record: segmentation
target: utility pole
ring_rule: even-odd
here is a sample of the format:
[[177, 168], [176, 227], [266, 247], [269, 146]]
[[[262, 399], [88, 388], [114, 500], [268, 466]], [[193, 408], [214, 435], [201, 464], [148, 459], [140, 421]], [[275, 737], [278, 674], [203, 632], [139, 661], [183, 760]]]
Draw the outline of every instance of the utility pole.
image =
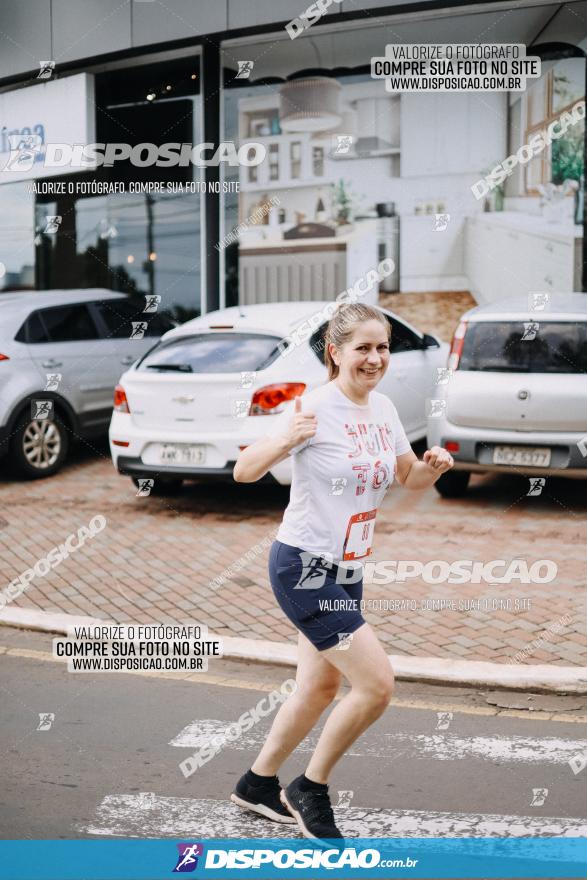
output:
[[154, 230], [153, 207], [155, 200], [150, 194], [146, 193], [145, 196], [146, 201], [147, 223], [147, 249], [148, 247], [147, 259], [145, 263], [145, 269], [148, 275], [149, 293], [151, 296], [155, 294], [155, 262], [156, 254], [154, 244]]

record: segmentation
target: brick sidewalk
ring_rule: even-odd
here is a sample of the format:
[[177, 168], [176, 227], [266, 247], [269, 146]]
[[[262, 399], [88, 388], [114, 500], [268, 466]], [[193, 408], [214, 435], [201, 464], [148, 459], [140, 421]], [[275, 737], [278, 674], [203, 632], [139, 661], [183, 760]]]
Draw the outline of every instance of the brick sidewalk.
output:
[[[0, 563], [2, 587], [97, 514], [106, 516], [107, 527], [44, 577], [36, 577], [25, 594], [13, 602], [13, 606], [95, 616], [119, 621], [160, 622], [198, 620], [219, 634], [292, 641], [296, 634], [274, 600], [267, 577], [267, 547], [220, 588], [211, 589], [208, 583], [276, 529], [287, 500], [287, 490], [269, 485], [188, 484], [175, 499], [139, 498], [130, 480], [115, 473], [103, 446], [97, 455], [83, 453], [57, 477], [29, 483], [10, 481], [5, 464], [1, 490]], [[526, 497], [527, 481], [508, 478], [473, 477], [470, 493], [459, 501], [443, 501], [434, 490], [416, 493], [392, 487], [378, 515], [374, 560], [433, 560], [552, 559], [559, 567], [557, 580], [546, 585], [427, 585], [417, 578], [404, 584], [366, 585], [365, 599], [415, 599], [419, 610], [366, 612], [389, 653], [508, 662], [519, 651], [525, 652], [522, 662], [587, 665], [587, 616], [585, 612], [585, 497], [582, 483], [549, 479], [541, 497]], [[482, 596], [532, 600], [529, 611], [422, 611], [421, 601], [432, 597], [465, 602]], [[558, 631], [556, 625], [567, 614], [571, 622]]]
[[462, 314], [477, 304], [469, 292], [426, 292], [424, 293], [406, 293], [380, 294], [379, 301], [381, 306], [388, 309], [403, 318], [421, 331], [439, 336], [443, 341], [450, 342]]

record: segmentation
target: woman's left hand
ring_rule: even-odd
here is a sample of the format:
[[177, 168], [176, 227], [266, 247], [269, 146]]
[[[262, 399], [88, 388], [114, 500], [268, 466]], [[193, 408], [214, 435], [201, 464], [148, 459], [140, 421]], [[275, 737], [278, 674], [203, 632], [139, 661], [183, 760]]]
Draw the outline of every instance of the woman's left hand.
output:
[[453, 458], [447, 450], [438, 446], [433, 446], [432, 448], [424, 453], [423, 460], [426, 465], [439, 475], [449, 470], [454, 464]]

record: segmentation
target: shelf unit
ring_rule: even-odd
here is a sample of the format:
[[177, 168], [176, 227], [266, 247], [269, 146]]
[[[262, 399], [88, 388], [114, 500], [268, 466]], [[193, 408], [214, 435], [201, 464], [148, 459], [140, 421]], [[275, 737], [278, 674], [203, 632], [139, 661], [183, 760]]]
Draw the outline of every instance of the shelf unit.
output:
[[287, 187], [306, 186], [331, 182], [325, 175], [325, 164], [327, 152], [327, 144], [324, 139], [318, 139], [307, 133], [256, 136], [256, 141], [265, 145], [267, 149], [267, 157], [261, 165], [252, 167], [240, 167], [240, 184], [242, 192], [254, 192]]

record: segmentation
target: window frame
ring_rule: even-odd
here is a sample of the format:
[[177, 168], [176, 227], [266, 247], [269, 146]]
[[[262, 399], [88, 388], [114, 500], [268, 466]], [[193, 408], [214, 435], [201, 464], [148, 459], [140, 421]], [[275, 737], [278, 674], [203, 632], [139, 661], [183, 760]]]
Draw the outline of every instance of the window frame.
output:
[[[543, 110], [544, 114], [540, 120], [532, 125], [528, 124], [530, 104], [532, 97], [530, 91], [524, 94], [525, 131], [524, 143], [528, 144], [530, 138], [536, 134], [545, 130], [551, 123], [560, 118], [563, 113], [568, 113], [580, 98], [555, 111], [553, 107], [554, 93], [554, 82], [555, 64], [545, 75], [545, 93]], [[551, 144], [548, 144], [539, 156], [534, 157], [524, 168], [523, 176], [524, 184], [524, 194], [530, 196], [540, 196], [537, 185], [528, 185], [528, 171], [530, 163], [540, 161], [540, 177], [538, 185], [544, 185], [552, 181], [552, 155]], [[586, 65], [586, 60], [582, 59]]]
[[[496, 319], [491, 321], [473, 321], [467, 331], [458, 367], [458, 371], [473, 373], [487, 373], [514, 374], [519, 377], [532, 375], [555, 376], [587, 376], [587, 364], [584, 370], [577, 369], [573, 370], [552, 369], [542, 370], [529, 369], [517, 370], [507, 360], [505, 349], [501, 350], [504, 356], [500, 367], [495, 369], [466, 365], [469, 361], [482, 359], [487, 354], [482, 354], [475, 349], [467, 352], [467, 345], [472, 346], [487, 344], [487, 338], [476, 341], [475, 336], [488, 326], [497, 326], [500, 332], [512, 334], [516, 327], [522, 338], [524, 330], [524, 321], [512, 319], [501, 320]], [[587, 339], [587, 321], [566, 319], [558, 317], [541, 323], [541, 332], [548, 334], [550, 328], [563, 328], [568, 327], [576, 329], [583, 328], [583, 332]], [[555, 352], [548, 352], [549, 355], [557, 355], [560, 349]], [[492, 333], [489, 338], [493, 342], [496, 337]], [[516, 342], [511, 345], [517, 345], [521, 342], [521, 338]], [[529, 346], [528, 353], [532, 356], [532, 350]], [[500, 345], [502, 340], [497, 336]], [[574, 367], [576, 365], [568, 361]]]
[[[196, 331], [187, 335], [178, 335], [166, 340], [160, 338], [151, 349], [141, 356], [135, 365], [135, 370], [155, 375], [157, 371], [144, 366], [144, 362], [155, 353], [156, 349], [180, 343], [188, 343], [197, 339], [210, 338], [221, 336], [245, 336], [269, 339], [275, 342], [275, 354], [270, 360], [270, 354], [265, 360], [261, 361], [261, 365], [254, 370], [237, 370], [218, 373], [220, 375], [229, 375], [241, 372], [259, 372], [268, 368], [280, 355], [279, 344], [283, 341], [283, 337], [278, 334], [270, 333], [260, 333], [256, 331], [239, 331], [235, 333], [230, 333], [226, 331], [219, 333]], [[215, 375], [213, 371], [207, 373], [191, 371], [188, 375], [196, 376], [205, 375]]]
[[[107, 321], [104, 317], [100, 308], [101, 304], [118, 304], [122, 303], [126, 304], [130, 304], [130, 297], [125, 297], [127, 296], [114, 299], [97, 299], [87, 303], [94, 316], [94, 320], [101, 334], [101, 338], [111, 341], [132, 341], [130, 336], [118, 336], [112, 335]], [[161, 313], [155, 312], [140, 312], [145, 315], [145, 319], [148, 323], [151, 318], [156, 315], [161, 319], [167, 320], [170, 326], [161, 333], [150, 334], [146, 332], [143, 338], [150, 338], [158, 340], [167, 332], [178, 325], [174, 323], [172, 318], [163, 311]], [[136, 301], [140, 305], [140, 296]]]
[[23, 344], [28, 345], [46, 344], [49, 340], [48, 339], [44, 342], [35, 342], [31, 340], [30, 323], [36, 315], [46, 336], [48, 335], [45, 325], [40, 314], [41, 310], [40, 308], [36, 308], [29, 312], [19, 326], [14, 336], [14, 340]]
[[[25, 328], [24, 333], [27, 345], [45, 345], [52, 344], [56, 345], [65, 344], [95, 342], [103, 338], [100, 331], [100, 327], [97, 322], [89, 302], [74, 302], [70, 303], [57, 304], [52, 306], [41, 306], [31, 311], [21, 326]], [[85, 308], [91, 322], [96, 332], [95, 337], [86, 337], [82, 339], [77, 339], [57, 340], [52, 338], [48, 327], [43, 317], [44, 313], [66, 308]], [[29, 323], [35, 314], [37, 315], [45, 332], [46, 340], [41, 342], [34, 342], [30, 340]]]

